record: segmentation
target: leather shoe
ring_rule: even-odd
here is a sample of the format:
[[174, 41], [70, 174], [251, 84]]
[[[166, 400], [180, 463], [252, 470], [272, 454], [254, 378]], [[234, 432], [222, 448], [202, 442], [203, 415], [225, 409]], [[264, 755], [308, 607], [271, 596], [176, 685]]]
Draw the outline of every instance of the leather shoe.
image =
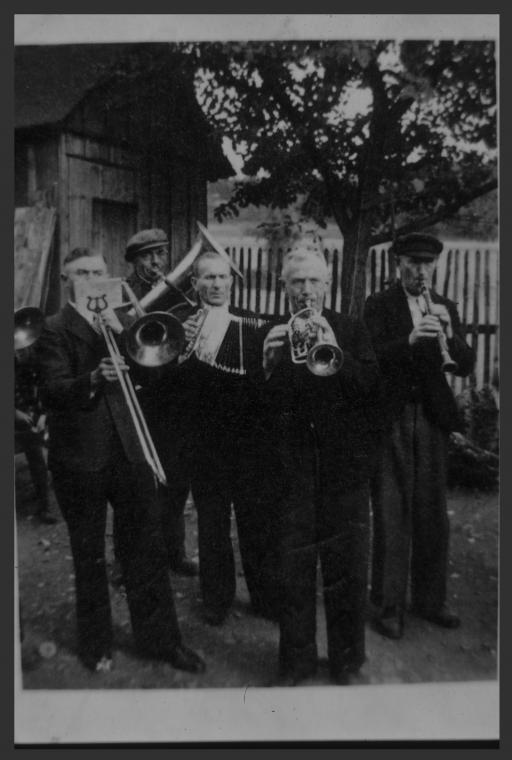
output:
[[189, 648], [181, 644], [180, 644], [163, 657], [164, 660], [170, 663], [174, 668], [194, 673], [203, 673], [206, 669], [206, 664], [199, 655]]
[[203, 615], [202, 615], [204, 622], [212, 626], [220, 626], [225, 620], [227, 616], [227, 612], [223, 611], [219, 611], [212, 609], [207, 608], [203, 611]]
[[37, 518], [40, 523], [49, 525], [53, 525], [57, 523], [57, 518], [50, 514], [50, 512], [45, 510], [37, 513]]
[[290, 686], [295, 686], [302, 682], [315, 676], [317, 668], [315, 664], [304, 663], [302, 664], [298, 664], [281, 672], [276, 685], [285, 687]]
[[444, 606], [439, 609], [434, 611], [426, 611], [415, 608], [412, 611], [414, 615], [440, 626], [449, 629], [457, 629], [460, 625], [460, 618], [445, 606]]
[[83, 665], [92, 672], [107, 672], [111, 670], [112, 666], [112, 656], [110, 652], [106, 652], [102, 655], [97, 655], [90, 653], [85, 653], [79, 656]]
[[388, 608], [383, 611], [380, 616], [375, 619], [374, 624], [375, 630], [385, 637], [396, 640], [402, 638], [404, 628], [403, 617], [403, 613], [395, 608]]
[[170, 563], [170, 567], [171, 571], [178, 575], [189, 577], [197, 576], [199, 571], [197, 562], [191, 559], [184, 557], [178, 561]]

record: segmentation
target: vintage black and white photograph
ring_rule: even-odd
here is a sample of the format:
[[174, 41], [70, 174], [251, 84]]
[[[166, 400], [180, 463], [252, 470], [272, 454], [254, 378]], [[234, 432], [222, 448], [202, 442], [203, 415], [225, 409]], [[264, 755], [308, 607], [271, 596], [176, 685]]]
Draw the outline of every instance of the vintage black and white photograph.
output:
[[[19, 14], [14, 17], [15, 119], [14, 287], [17, 740], [21, 742], [438, 739], [498, 739], [499, 337], [498, 106], [499, 18], [492, 15], [220, 15], [200, 16]], [[372, 727], [360, 716], [376, 714]], [[145, 727], [159, 714], [157, 730]], [[163, 705], [175, 716], [165, 723]]]

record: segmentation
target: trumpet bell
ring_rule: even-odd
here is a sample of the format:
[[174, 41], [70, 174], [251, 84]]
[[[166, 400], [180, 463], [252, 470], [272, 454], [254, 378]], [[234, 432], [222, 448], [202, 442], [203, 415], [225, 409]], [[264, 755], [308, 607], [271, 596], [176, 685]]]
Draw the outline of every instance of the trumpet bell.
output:
[[15, 351], [21, 350], [27, 348], [37, 341], [41, 334], [44, 326], [44, 316], [40, 309], [33, 307], [23, 307], [14, 312], [14, 347]]
[[131, 359], [137, 364], [144, 367], [157, 367], [165, 365], [176, 359], [183, 350], [185, 343], [185, 336], [183, 327], [177, 318], [166, 312], [151, 312], [136, 320], [126, 331], [126, 350]]
[[308, 368], [312, 374], [322, 377], [330, 376], [336, 374], [341, 368], [343, 364], [343, 352], [338, 346], [326, 343], [318, 343], [310, 349], [308, 353], [306, 363]]

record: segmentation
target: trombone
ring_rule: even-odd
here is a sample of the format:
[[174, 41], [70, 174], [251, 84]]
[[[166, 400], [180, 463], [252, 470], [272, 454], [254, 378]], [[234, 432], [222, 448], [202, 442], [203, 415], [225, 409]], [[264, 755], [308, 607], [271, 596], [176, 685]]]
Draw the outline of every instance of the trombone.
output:
[[[163, 485], [167, 486], [167, 480], [160, 460], [143, 414], [130, 376], [119, 367], [122, 360], [122, 355], [113, 334], [112, 328], [107, 324], [103, 312], [109, 306], [103, 298], [104, 308], [99, 307], [100, 298], [90, 298], [96, 302], [96, 306], [92, 309], [89, 301], [87, 308], [95, 314], [100, 331], [106, 343], [109, 354], [111, 358], [131, 417], [146, 461], [158, 482]], [[136, 334], [141, 331], [143, 326], [138, 328]], [[153, 315], [145, 315], [150, 318]]]

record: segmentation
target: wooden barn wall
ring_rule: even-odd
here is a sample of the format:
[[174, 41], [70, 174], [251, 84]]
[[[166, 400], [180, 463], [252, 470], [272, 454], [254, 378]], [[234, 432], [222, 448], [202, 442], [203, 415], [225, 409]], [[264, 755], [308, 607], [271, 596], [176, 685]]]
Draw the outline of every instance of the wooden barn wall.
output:
[[[129, 269], [123, 257], [124, 244], [121, 238], [134, 233], [138, 223], [138, 211], [141, 192], [137, 156], [116, 146], [65, 133], [61, 138], [60, 183], [62, 190], [59, 211], [61, 242], [61, 259], [75, 247], [93, 247], [103, 251], [108, 263], [110, 272], [113, 276], [125, 276]], [[102, 210], [105, 217], [113, 220], [106, 237], [102, 228]], [[119, 225], [124, 231], [124, 235], [115, 234], [114, 225], [116, 214], [123, 224]]]
[[38, 200], [44, 199], [48, 206], [56, 206], [58, 202], [58, 137], [49, 137], [41, 140], [34, 137], [18, 137], [15, 142], [15, 207], [24, 207], [32, 205]]
[[[161, 227], [171, 235], [171, 265], [175, 265], [188, 250], [197, 231], [196, 220], [206, 223], [206, 183], [202, 166], [176, 157], [172, 160], [162, 161], [150, 153], [142, 156], [134, 152], [88, 138], [67, 134], [61, 138], [60, 184], [63, 189], [60, 199], [59, 210], [61, 259], [74, 247], [83, 246], [99, 248], [105, 253], [111, 274], [115, 276], [125, 276], [131, 270], [124, 260], [124, 242], [135, 230], [147, 227]], [[108, 216], [125, 211], [125, 220], [120, 220], [120, 230], [125, 232], [124, 241], [107, 232], [107, 238], [98, 237], [98, 220], [94, 214], [101, 205]], [[134, 209], [133, 223], [127, 218]]]

